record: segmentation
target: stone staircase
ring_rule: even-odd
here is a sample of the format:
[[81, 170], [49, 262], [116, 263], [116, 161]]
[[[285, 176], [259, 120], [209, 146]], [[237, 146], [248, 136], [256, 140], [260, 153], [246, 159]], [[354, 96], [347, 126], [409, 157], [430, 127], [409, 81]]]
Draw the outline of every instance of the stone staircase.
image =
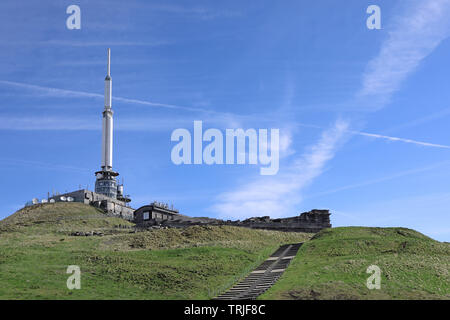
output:
[[291, 261], [296, 255], [302, 243], [284, 245], [278, 248], [272, 255], [240, 282], [235, 285], [227, 291], [213, 299], [216, 300], [253, 300], [270, 288], [279, 278], [283, 273]]

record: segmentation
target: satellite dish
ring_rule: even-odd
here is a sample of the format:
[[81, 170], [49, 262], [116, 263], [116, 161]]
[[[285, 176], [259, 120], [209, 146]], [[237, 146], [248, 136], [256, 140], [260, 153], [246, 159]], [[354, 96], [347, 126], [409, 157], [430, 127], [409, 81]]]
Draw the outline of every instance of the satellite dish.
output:
[[32, 201], [33, 204], [37, 204], [39, 202], [37, 198], [33, 198]]
[[42, 198], [41, 203], [46, 203], [49, 201], [47, 199], [43, 199]]
[[61, 201], [65, 201], [68, 199], [64, 196], [61, 196], [60, 199]]
[[72, 197], [67, 197], [67, 201], [69, 202], [73, 202], [74, 200], [74, 198]]
[[55, 200], [54, 199], [50, 199], [49, 202], [51, 203], [55, 203]]

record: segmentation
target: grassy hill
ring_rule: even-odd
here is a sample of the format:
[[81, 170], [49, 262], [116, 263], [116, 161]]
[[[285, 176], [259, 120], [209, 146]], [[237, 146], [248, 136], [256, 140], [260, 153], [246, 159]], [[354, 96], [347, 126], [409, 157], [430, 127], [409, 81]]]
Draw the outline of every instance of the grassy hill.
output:
[[[450, 244], [437, 242], [413, 230], [402, 228], [380, 228], [344, 227], [323, 230], [302, 246], [294, 260], [279, 281], [260, 298], [265, 299], [450, 299]], [[366, 280], [371, 275], [366, 273], [366, 268], [371, 265], [377, 265], [381, 270], [381, 290], [369, 290], [366, 286]]]
[[[235, 227], [192, 227], [184, 229], [166, 229], [133, 233], [130, 223], [118, 218], [108, 217], [93, 207], [77, 203], [57, 203], [38, 205], [22, 209], [0, 222], [0, 299], [207, 299], [225, 289], [256, 266], [281, 244], [305, 241], [310, 238], [309, 234], [253, 230]], [[81, 269], [81, 290], [71, 290], [65, 286], [68, 276], [66, 272], [68, 265], [78, 265]], [[70, 236], [74, 232], [101, 232], [105, 236]]]
[[[117, 218], [109, 217], [93, 207], [77, 203], [37, 204], [21, 210], [0, 222], [0, 299], [207, 299], [218, 294], [243, 277], [273, 252], [280, 244], [305, 242], [294, 260], [278, 282], [259, 298], [264, 299], [450, 299], [450, 244], [437, 242], [415, 231], [403, 228], [375, 228], [353, 227], [326, 229], [315, 235], [300, 233], [287, 233], [227, 226], [215, 227], [192, 227], [184, 229], [161, 229], [134, 233], [131, 222]], [[81, 269], [81, 290], [68, 290], [66, 286], [68, 276], [66, 272], [68, 265], [78, 265]], [[372, 264], [381, 268], [381, 290], [370, 290], [366, 288], [367, 268]], [[95, 232], [104, 236], [71, 236], [75, 232]]]

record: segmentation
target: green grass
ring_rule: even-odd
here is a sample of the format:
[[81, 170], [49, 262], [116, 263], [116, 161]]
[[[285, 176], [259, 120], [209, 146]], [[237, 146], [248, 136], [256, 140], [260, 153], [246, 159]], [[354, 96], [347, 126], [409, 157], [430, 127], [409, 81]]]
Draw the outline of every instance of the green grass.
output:
[[[229, 226], [217, 227], [192, 227], [184, 229], [169, 229], [130, 233], [131, 229], [118, 228], [118, 225], [133, 226], [122, 219], [107, 217], [95, 208], [77, 203], [56, 203], [36, 206], [21, 210], [0, 222], [0, 299], [207, 299], [230, 286], [268, 256], [281, 244], [305, 241], [310, 238], [309, 234], [253, 230]], [[66, 272], [68, 265], [78, 265], [81, 269], [81, 290], [68, 290], [66, 286], [68, 276]], [[102, 231], [106, 236], [77, 237], [70, 236], [73, 231]]]
[[[35, 206], [23, 209], [0, 222], [0, 299], [208, 299], [222, 292], [242, 278], [267, 257], [281, 244], [305, 242], [297, 256], [277, 283], [263, 295], [260, 299], [450, 299], [450, 244], [437, 242], [415, 231], [403, 228], [375, 228], [353, 227], [326, 229], [315, 235], [300, 233], [289, 233], [224, 226], [196, 226], [183, 229], [167, 229], [132, 233], [132, 223], [121, 219], [108, 217], [93, 207], [77, 203], [56, 203]], [[379, 265], [381, 272], [381, 290], [369, 290], [366, 286], [367, 275], [366, 270], [369, 265]], [[81, 269], [81, 290], [68, 290], [66, 286], [68, 276], [66, 272], [68, 265], [78, 265]], [[76, 237], [69, 235], [75, 231], [101, 231], [105, 236]]]
[[[437, 242], [413, 230], [402, 228], [383, 228], [344, 227], [323, 230], [302, 246], [294, 260], [278, 282], [259, 299], [450, 299], [450, 244]], [[365, 271], [371, 265], [378, 265], [381, 270], [381, 290], [369, 290], [366, 286], [366, 281], [369, 276]]]

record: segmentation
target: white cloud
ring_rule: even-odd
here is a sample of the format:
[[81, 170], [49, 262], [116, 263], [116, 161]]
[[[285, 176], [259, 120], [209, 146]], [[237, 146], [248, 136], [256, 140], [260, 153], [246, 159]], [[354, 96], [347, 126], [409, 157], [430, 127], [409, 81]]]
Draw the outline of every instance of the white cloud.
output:
[[346, 122], [338, 120], [331, 128], [323, 132], [318, 143], [308, 148], [302, 156], [292, 163], [291, 167], [283, 168], [276, 176], [261, 176], [256, 178], [252, 181], [244, 184], [233, 191], [226, 192], [219, 195], [216, 199], [216, 203], [212, 206], [212, 210], [216, 212], [219, 217], [226, 219], [240, 219], [253, 216], [269, 215], [272, 217], [286, 216], [288, 214], [293, 214], [296, 210], [295, 206], [301, 202], [301, 190], [308, 185], [318, 176], [322, 173], [327, 162], [334, 157], [336, 150], [343, 138], [348, 126]]
[[[266, 140], [258, 141], [258, 145], [261, 150], [262, 145], [268, 151], [269, 155], [276, 151], [279, 154], [280, 158], [285, 158], [295, 153], [295, 151], [292, 147], [292, 134], [289, 128], [280, 129], [279, 144], [274, 145], [275, 148], [272, 148], [272, 144], [270, 140], [270, 127], [268, 131], [269, 138]], [[248, 157], [248, 151], [246, 151], [244, 156]]]
[[358, 97], [370, 97], [376, 109], [384, 106], [389, 100], [392, 94], [399, 89], [402, 82], [415, 70], [422, 60], [428, 56], [441, 42], [449, 36], [450, 32], [450, 23], [448, 18], [450, 14], [450, 0], [431, 0], [425, 1], [419, 0], [412, 3], [407, 3], [408, 9], [389, 26], [390, 30], [387, 40], [383, 43], [379, 54], [369, 62], [367, 69], [363, 77], [363, 85]]

